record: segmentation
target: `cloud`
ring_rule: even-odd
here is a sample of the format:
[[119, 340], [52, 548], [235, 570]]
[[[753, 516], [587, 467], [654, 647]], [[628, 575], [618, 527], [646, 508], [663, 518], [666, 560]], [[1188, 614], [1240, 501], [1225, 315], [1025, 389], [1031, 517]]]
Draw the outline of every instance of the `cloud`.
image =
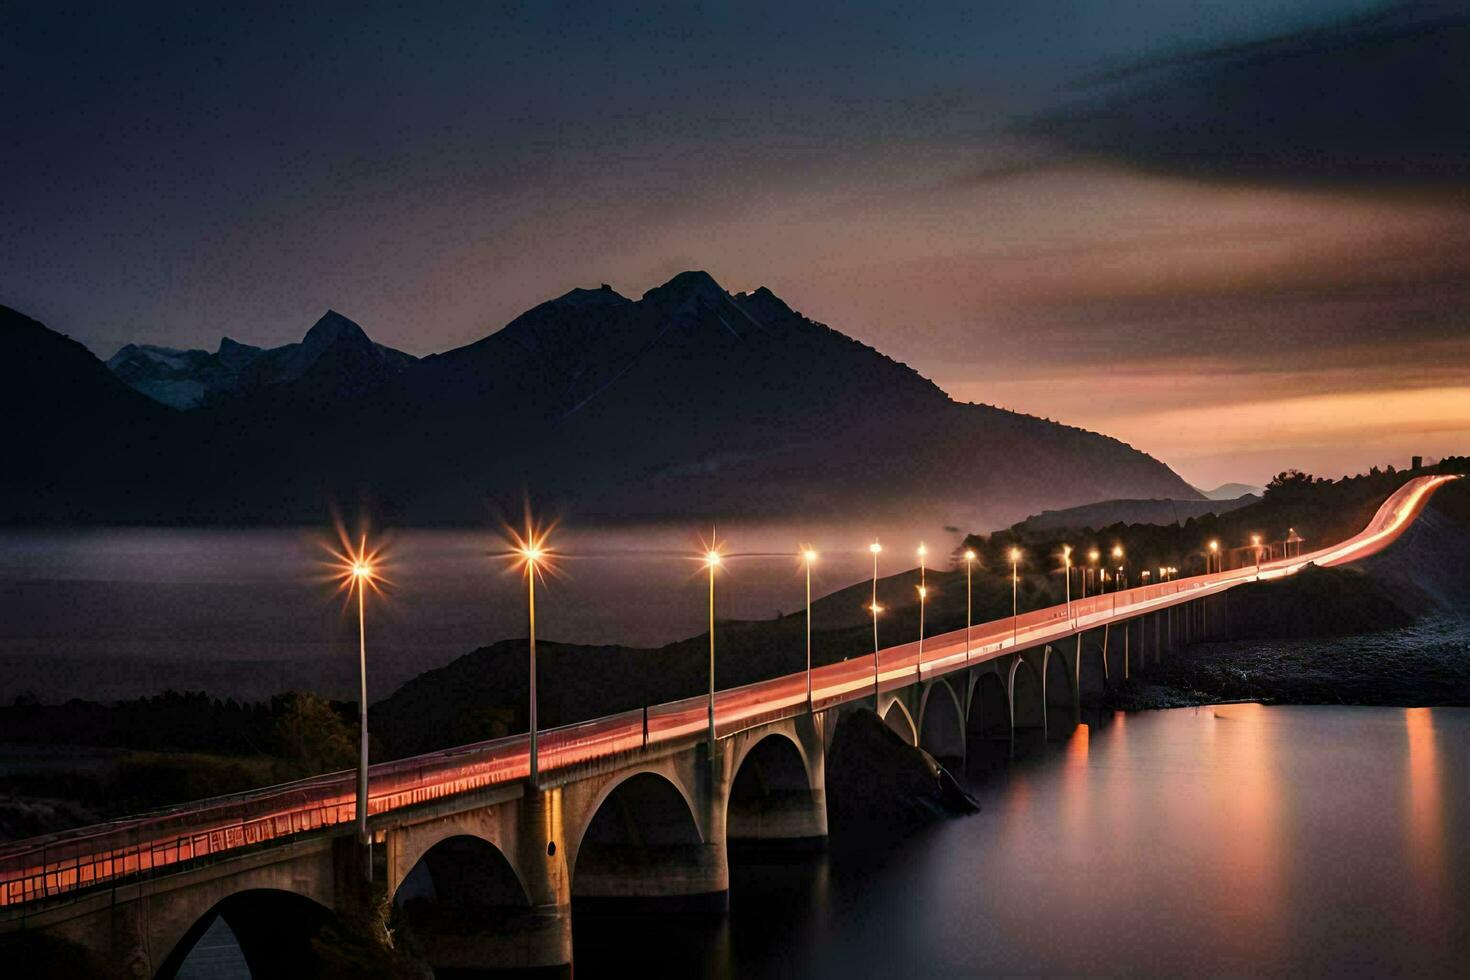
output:
[[1207, 179], [1424, 192], [1459, 187], [1470, 179], [1470, 128], [1464, 124], [1464, 108], [1470, 101], [1470, 15], [1461, 3], [1405, 3], [1375, 14], [1254, 42], [1210, 49], [1138, 65], [1086, 80], [1074, 101], [1024, 121], [1019, 128], [1068, 152], [1124, 164], [1146, 171]]

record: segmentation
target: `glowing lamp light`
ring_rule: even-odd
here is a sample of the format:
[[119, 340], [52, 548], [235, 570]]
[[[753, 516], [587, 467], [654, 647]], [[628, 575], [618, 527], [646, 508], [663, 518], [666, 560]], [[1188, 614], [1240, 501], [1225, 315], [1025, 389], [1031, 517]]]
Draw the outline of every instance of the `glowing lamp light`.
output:
[[1009, 557], [1012, 562], [1018, 562], [1021, 557], [1021, 552], [1019, 548], [1013, 548], [1009, 551]]
[[817, 551], [808, 549], [803, 552], [803, 558], [806, 563], [810, 564], [816, 561], [818, 557]]
[[976, 552], [972, 549], [967, 549], [963, 556], [966, 561], [974, 561], [976, 558]]
[[1115, 559], [1121, 559], [1124, 553], [1121, 545], [1115, 545], [1112, 551], [1112, 557]]
[[920, 598], [923, 599], [927, 597], [927, 588], [924, 586], [918, 586], [918, 593]]
[[1096, 549], [1089, 550], [1089, 559], [1091, 563], [1096, 564], [1100, 558], [1100, 552]]
[[721, 557], [720, 553], [714, 550], [709, 550], [705, 556], [705, 561], [706, 565], [712, 568], [717, 567], [721, 565]]
[[869, 545], [869, 550], [872, 554], [877, 555], [882, 551], [882, 546], [876, 541]]
[[1211, 540], [1208, 545], [1211, 552], [1217, 552], [1219, 549], [1219, 542], [1216, 540]]

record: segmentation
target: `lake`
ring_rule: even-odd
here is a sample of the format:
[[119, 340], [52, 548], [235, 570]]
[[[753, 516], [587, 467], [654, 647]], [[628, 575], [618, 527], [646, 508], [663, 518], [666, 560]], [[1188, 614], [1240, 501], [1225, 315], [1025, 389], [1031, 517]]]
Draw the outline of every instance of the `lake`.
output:
[[1240, 704], [1109, 716], [1103, 723], [1079, 727], [1068, 739], [968, 776], [983, 808], [978, 815], [943, 822], [887, 849], [867, 854], [733, 863], [729, 916], [672, 922], [662, 916], [573, 914], [577, 976], [854, 977], [1000, 974], [1463, 974], [1470, 947], [1470, 709], [1281, 707]]
[[[977, 815], [940, 822], [898, 843], [866, 852], [755, 857], [732, 851], [729, 914], [672, 914], [636, 905], [573, 907], [574, 972], [577, 977], [941, 977], [983, 974], [1234, 975], [1463, 975], [1470, 947], [1470, 709], [1232, 705], [1106, 716], [1059, 741], [1011, 756], [976, 760], [966, 777], [983, 807]], [[179, 976], [216, 978], [248, 976], [228, 928], [217, 922]]]
[[[75, 697], [106, 699], [154, 694], [166, 687], [258, 700], [287, 689], [310, 689], [335, 697], [357, 699], [356, 621], [332, 581], [331, 534], [289, 529], [187, 529], [107, 528], [79, 530], [0, 530], [0, 703], [30, 692], [49, 702]], [[405, 681], [483, 645], [526, 634], [523, 584], [502, 557], [504, 538], [490, 530], [410, 530], [384, 536], [386, 593], [370, 603], [367, 622], [370, 699], [385, 697]], [[566, 528], [554, 533], [551, 546], [562, 554], [558, 575], [537, 591], [538, 636], [561, 641], [655, 646], [704, 632], [707, 596], [699, 560], [709, 527]], [[730, 526], [717, 529], [729, 557], [716, 589], [719, 618], [763, 619], [802, 608], [805, 587], [795, 555], [806, 544], [821, 551], [812, 580], [818, 596], [872, 576], [868, 544], [875, 535], [885, 542], [884, 575], [915, 566], [914, 548], [924, 540], [939, 563], [962, 536], [944, 528]]]

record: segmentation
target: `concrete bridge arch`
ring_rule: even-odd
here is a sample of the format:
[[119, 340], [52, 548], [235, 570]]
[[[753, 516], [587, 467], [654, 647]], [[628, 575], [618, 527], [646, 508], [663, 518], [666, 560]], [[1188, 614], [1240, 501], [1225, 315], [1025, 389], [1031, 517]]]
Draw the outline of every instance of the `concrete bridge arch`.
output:
[[963, 761], [965, 757], [965, 712], [960, 698], [946, 678], [928, 682], [921, 697], [919, 712], [919, 746], [937, 759]]
[[968, 709], [966, 713], [966, 738], [985, 740], [1009, 740], [1012, 732], [1010, 700], [1008, 685], [1009, 677], [988, 664], [983, 668], [973, 672], [969, 686]]
[[736, 735], [727, 751], [728, 769], [725, 814], [726, 833], [730, 840], [819, 840], [827, 836], [824, 743], [814, 716], [804, 720], [812, 731], [803, 733], [796, 724]]
[[[305, 968], [313, 959], [311, 942], [322, 927], [336, 920], [336, 914], [330, 907], [298, 891], [282, 888], [246, 888], [232, 892], [198, 915], [166, 952], [153, 975], [163, 980], [169, 980], [176, 976], [207, 931], [219, 920], [223, 920], [233, 934], [252, 976], [288, 976]], [[165, 952], [160, 945], [155, 952]]]
[[884, 723], [910, 745], [917, 745], [919, 740], [918, 731], [912, 714], [902, 698], [893, 697], [888, 703], [881, 716]]
[[1046, 723], [1045, 693], [1043, 676], [1031, 658], [1021, 654], [1013, 659], [1008, 670], [1007, 684], [1011, 713], [1012, 730], [1035, 729], [1045, 729]]
[[709, 760], [688, 752], [562, 787], [568, 863], [572, 897], [658, 897], [722, 894], [728, 890], [728, 867], [725, 846], [724, 807], [714, 805], [707, 774], [699, 771]]
[[1047, 728], [1058, 733], [1067, 729], [1076, 722], [1079, 705], [1077, 686], [1077, 672], [1079, 663], [1074, 654], [1068, 654], [1064, 648], [1049, 645], [1043, 650], [1041, 672]]
[[493, 849], [504, 861], [525, 895], [528, 904], [534, 904], [526, 876], [518, 865], [516, 844], [517, 820], [502, 807], [491, 806], [468, 810], [434, 821], [404, 826], [394, 832], [388, 856], [387, 894], [395, 900], [409, 877], [421, 868], [427, 856], [445, 842], [458, 839], [476, 840]]

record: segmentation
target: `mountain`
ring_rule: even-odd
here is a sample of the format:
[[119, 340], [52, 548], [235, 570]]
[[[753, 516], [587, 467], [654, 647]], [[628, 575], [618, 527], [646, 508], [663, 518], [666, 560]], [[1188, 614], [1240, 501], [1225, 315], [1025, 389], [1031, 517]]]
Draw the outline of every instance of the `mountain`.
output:
[[1011, 528], [1019, 533], [1070, 529], [1098, 529], [1120, 523], [1162, 525], [1177, 524], [1209, 514], [1224, 514], [1260, 501], [1260, 496], [1246, 494], [1231, 500], [1124, 499], [1102, 501], [1059, 510], [1050, 510], [1031, 516]]
[[84, 346], [9, 308], [0, 305], [0, 362], [10, 367], [0, 391], [0, 416], [7, 420], [3, 444], [5, 463], [0, 469], [0, 518], [16, 521], [49, 520], [61, 515], [80, 521], [139, 519], [170, 499], [150, 486], [149, 472], [159, 466], [177, 440], [176, 414], [123, 384]]
[[1258, 497], [1264, 493], [1264, 488], [1240, 483], [1225, 483], [1211, 490], [1205, 491], [1200, 491], [1207, 500], [1235, 500], [1243, 496], [1250, 495]]
[[179, 462], [159, 474], [179, 484], [184, 504], [157, 512], [158, 521], [319, 522], [328, 506], [367, 507], [381, 519], [411, 523], [484, 522], [487, 500], [512, 508], [528, 493], [540, 508], [587, 520], [871, 517], [998, 527], [1041, 509], [1122, 497], [1198, 498], [1197, 493], [1157, 460], [1105, 436], [984, 405], [958, 403], [912, 369], [794, 310], [767, 289], [731, 295], [705, 272], [685, 272], [634, 301], [609, 288], [578, 289], [535, 307], [478, 342], [416, 361], [372, 343], [352, 321], [328, 313], [298, 345], [237, 355], [232, 385], [178, 415]]
[[201, 350], [182, 350], [151, 345], [125, 345], [107, 363], [107, 367], [130, 387], [162, 403], [178, 409], [193, 409], [205, 404], [239, 399], [262, 388], [296, 382], [315, 370], [312, 382], [319, 388], [330, 383], [342, 395], [357, 395], [374, 388], [417, 360], [412, 355], [372, 342], [358, 324], [331, 309], [314, 324], [300, 343], [267, 349], [241, 344], [225, 336], [214, 354]]

